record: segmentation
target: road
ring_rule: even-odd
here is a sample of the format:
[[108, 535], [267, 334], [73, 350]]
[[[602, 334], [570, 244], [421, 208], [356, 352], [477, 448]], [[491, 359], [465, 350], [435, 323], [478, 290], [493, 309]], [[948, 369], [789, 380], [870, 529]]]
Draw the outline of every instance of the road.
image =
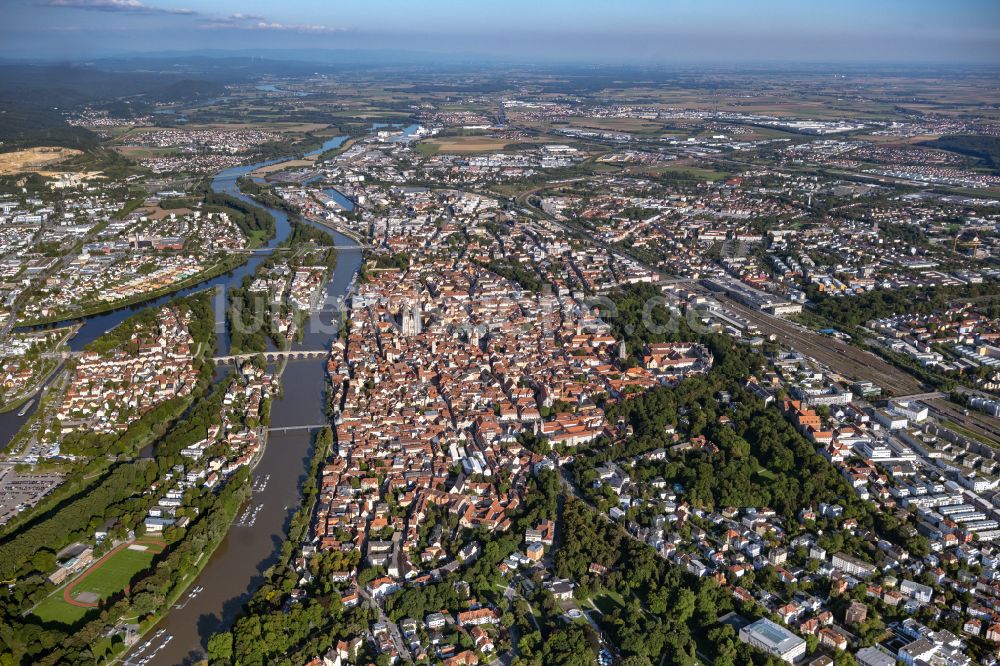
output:
[[[18, 410], [29, 399], [42, 392], [45, 386], [59, 374], [66, 359], [71, 358], [71, 354], [68, 350], [43, 352], [39, 355], [39, 359], [56, 359], [57, 363], [50, 370], [40, 377], [31, 385], [26, 387], [19, 395], [8, 398], [4, 404], [18, 405]], [[68, 343], [69, 339], [80, 329], [79, 324], [66, 327], [63, 337], [56, 343], [54, 349], [58, 350]], [[4, 446], [6, 442], [0, 442], [0, 447]], [[0, 339], [4, 338], [1, 334]]]
[[954, 422], [1000, 449], [1000, 420], [983, 413], [971, 409], [967, 415], [963, 408], [947, 400], [945, 394], [938, 392], [923, 392], [920, 383], [912, 376], [876, 355], [836, 338], [820, 334], [793, 323], [750, 308], [724, 296], [719, 296], [720, 301], [724, 301], [725, 306], [755, 324], [765, 333], [773, 333], [781, 343], [815, 359], [835, 372], [853, 380], [864, 380], [871, 381], [897, 396], [922, 401], [940, 415]]
[[[12, 466], [25, 461], [26, 457], [34, 455], [41, 456], [43, 448], [47, 450], [48, 446], [38, 440], [44, 426], [52, 416], [56, 407], [62, 402], [63, 396], [69, 387], [71, 376], [58, 365], [56, 371], [52, 372], [46, 382], [38, 391], [38, 400], [41, 401], [44, 392], [50, 399], [46, 404], [39, 404], [32, 416], [32, 425], [25, 435], [25, 439], [16, 452], [13, 448], [8, 448], [4, 455], [0, 465]], [[22, 427], [19, 433], [25, 432]], [[17, 440], [16, 435], [11, 442]]]
[[388, 628], [391, 639], [399, 655], [408, 663], [413, 663], [413, 659], [400, 633], [397, 625], [386, 616], [380, 603], [373, 597], [368, 592], [363, 586], [359, 586], [359, 593], [361, 597], [370, 602], [377, 611], [379, 621], [384, 623]]
[[[874, 354], [833, 337], [822, 335], [786, 320], [748, 307], [723, 295], [713, 294], [728, 308], [756, 325], [765, 334], [773, 334], [783, 344], [815, 359], [832, 370], [853, 380], [871, 381], [895, 395], [919, 394], [923, 390], [919, 380]], [[582, 235], [578, 230], [557, 221], [530, 201], [531, 195], [549, 186], [545, 184], [519, 194], [516, 199], [517, 203], [524, 205], [571, 235], [610, 252], [623, 254], [621, 249]], [[662, 277], [669, 277], [660, 269], [631, 257], [647, 269]], [[692, 283], [692, 287], [701, 290], [697, 284]]]
[[[8, 318], [0, 328], [0, 340], [6, 339], [13, 329], [20, 315], [20, 309], [31, 296], [31, 291], [35, 286], [42, 284], [60, 270], [70, 265], [75, 259], [89, 237], [89, 231], [88, 236], [78, 241], [62, 255], [58, 261], [49, 269], [34, 278], [31, 282], [30, 286], [15, 302], [9, 309]], [[47, 222], [42, 225], [39, 236], [51, 225]]]
[[[910, 375], [871, 353], [835, 338], [817, 333], [788, 321], [748, 307], [723, 295], [713, 294], [728, 308], [755, 324], [765, 334], [773, 334], [783, 344], [809, 356], [853, 380], [864, 380], [871, 381], [896, 395], [918, 394], [923, 390], [920, 382]], [[613, 253], [622, 254], [622, 250], [589, 237], [585, 239], [579, 231], [559, 222], [530, 202], [531, 195], [546, 186], [541, 186], [518, 195], [517, 201], [531, 209], [572, 236], [582, 238], [591, 244]], [[660, 269], [631, 257], [645, 268], [662, 277], [670, 277]], [[694, 289], [702, 289], [695, 283], [691, 283]]]
[[[947, 400], [945, 395], [935, 392], [924, 392], [924, 388], [919, 380], [875, 354], [831, 336], [826, 336], [789, 321], [746, 306], [724, 295], [712, 293], [724, 306], [757, 326], [763, 333], [774, 336], [782, 344], [814, 359], [834, 372], [852, 381], [870, 381], [895, 396], [905, 396], [924, 402], [939, 416], [954, 422], [993, 446], [1000, 448], [1000, 420], [975, 410], [966, 410]], [[530, 201], [532, 195], [552, 185], [545, 184], [519, 194], [515, 201], [557, 226], [567, 233], [613, 253], [621, 253], [621, 249], [583, 236], [578, 230], [559, 222]], [[636, 259], [644, 267], [663, 277], [663, 271]], [[701, 290], [700, 286], [692, 282], [692, 289]]]

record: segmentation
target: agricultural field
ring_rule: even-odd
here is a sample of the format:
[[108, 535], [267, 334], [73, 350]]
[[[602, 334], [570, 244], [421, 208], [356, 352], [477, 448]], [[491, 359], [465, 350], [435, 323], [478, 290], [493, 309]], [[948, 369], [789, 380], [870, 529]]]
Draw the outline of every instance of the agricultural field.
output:
[[571, 118], [568, 123], [573, 127], [606, 131], [625, 132], [643, 134], [655, 134], [665, 130], [663, 123], [658, 121], [633, 118], [599, 118], [586, 117], [582, 118]]
[[423, 154], [428, 155], [439, 153], [469, 153], [501, 151], [510, 143], [506, 140], [482, 136], [456, 136], [454, 137], [443, 137], [417, 144], [417, 150]]
[[257, 169], [250, 174], [251, 177], [264, 177], [270, 174], [290, 169], [315, 166], [316, 157], [289, 160], [261, 167]]

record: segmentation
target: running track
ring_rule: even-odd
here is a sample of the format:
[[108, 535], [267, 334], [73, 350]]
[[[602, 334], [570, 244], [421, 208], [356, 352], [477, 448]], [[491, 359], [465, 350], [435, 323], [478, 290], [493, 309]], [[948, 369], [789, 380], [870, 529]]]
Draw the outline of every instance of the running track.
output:
[[[63, 600], [74, 606], [88, 608], [98, 607], [99, 602], [86, 603], [78, 601], [72, 598], [71, 594], [72, 590], [92, 573], [98, 569], [110, 558], [119, 551], [132, 545], [160, 545], [162, 551], [167, 545], [164, 541], [155, 539], [144, 539], [136, 541], [124, 543], [110, 551], [92, 565], [82, 574], [75, 580], [64, 588], [63, 595]], [[124, 590], [128, 593], [128, 587]]]

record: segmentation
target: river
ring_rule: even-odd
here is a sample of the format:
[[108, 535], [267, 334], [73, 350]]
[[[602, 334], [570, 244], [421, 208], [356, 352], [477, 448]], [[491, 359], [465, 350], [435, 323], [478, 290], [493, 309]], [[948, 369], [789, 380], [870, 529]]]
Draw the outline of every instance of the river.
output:
[[[161, 306], [178, 297], [212, 288], [217, 290], [215, 298], [217, 349], [219, 355], [228, 354], [229, 338], [224, 315], [225, 291], [230, 286], [240, 286], [245, 276], [253, 274], [259, 264], [268, 258], [268, 254], [253, 254], [247, 262], [231, 271], [160, 297], [84, 318], [80, 330], [68, 343], [71, 350], [78, 351], [137, 312], [145, 308]], [[262, 206], [241, 193], [236, 184], [238, 178], [258, 168], [290, 159], [282, 157], [246, 166], [234, 167], [218, 173], [212, 181], [213, 189], [253, 203], [270, 211], [275, 219], [275, 235], [263, 247], [272, 250], [287, 238], [291, 230], [287, 215], [282, 211]], [[40, 401], [36, 399], [23, 416], [18, 416], [19, 409], [0, 414], [0, 450], [6, 448], [23, 424], [36, 410]], [[340, 275], [343, 271], [356, 270], [360, 264], [360, 254], [354, 268], [350, 268], [353, 252], [348, 250], [339, 253], [337, 270], [326, 290], [333, 295], [344, 293], [353, 275]], [[339, 136], [325, 141], [321, 147], [305, 155], [312, 156], [339, 147], [349, 137]], [[352, 240], [324, 226], [314, 225], [330, 233], [338, 246], [355, 244]], [[53, 326], [73, 323], [67, 320]], [[342, 272], [341, 260], [347, 265]]]
[[[262, 458], [254, 472], [254, 493], [225, 539], [189, 589], [148, 637], [151, 643], [144, 649], [145, 640], [133, 648], [127, 659], [131, 665], [149, 656], [147, 663], [166, 664], [192, 663], [203, 656], [203, 647], [213, 632], [229, 628], [240, 609], [262, 582], [264, 571], [276, 562], [291, 517], [300, 503], [300, 489], [306, 475], [312, 446], [312, 435], [307, 431], [271, 435]], [[283, 395], [272, 402], [271, 427], [319, 424], [327, 421], [325, 414], [325, 359], [289, 361], [282, 378]], [[293, 345], [293, 349], [327, 349], [339, 330], [339, 308], [331, 301], [346, 294], [361, 266], [363, 252], [359, 249], [339, 249], [336, 269], [326, 286], [327, 304], [305, 324], [304, 338]], [[222, 294], [229, 285], [239, 285], [267, 256], [254, 254], [246, 264], [231, 272], [182, 291], [132, 307], [86, 319], [71, 346], [76, 350], [141, 309], [160, 305], [179, 295], [217, 286]], [[222, 171], [212, 180], [212, 188], [260, 206], [239, 191], [235, 182], [241, 176], [276, 160]], [[291, 227], [285, 212], [266, 207], [276, 219], [276, 235], [266, 245], [271, 249], [287, 238]], [[321, 225], [313, 225], [329, 233], [337, 246], [357, 246], [353, 239]], [[217, 350], [228, 351], [228, 337], [224, 325], [216, 327], [219, 334]], [[318, 153], [339, 146], [347, 137], [337, 137], [326, 142]], [[219, 306], [226, 302], [216, 297], [216, 322], [225, 322]]]
[[[221, 629], [228, 629], [241, 608], [263, 581], [263, 572], [277, 561], [290, 519], [300, 501], [300, 489], [308, 469], [312, 438], [308, 431], [270, 435], [262, 460], [254, 471], [254, 493], [227, 536], [189, 590], [203, 589], [192, 598], [188, 591], [154, 630], [165, 632], [140, 654], [141, 643], [130, 657], [134, 661], [156, 652], [148, 663], [177, 664], [192, 662], [202, 657], [204, 646], [211, 634]], [[325, 359], [289, 361], [282, 378], [283, 395], [272, 403], [271, 417], [272, 427], [325, 423]], [[347, 292], [362, 263], [362, 250], [342, 250], [338, 251], [337, 267], [326, 287], [328, 305], [306, 323], [303, 339], [292, 346], [298, 349], [326, 349], [339, 331], [339, 309], [329, 302]], [[224, 171], [213, 180], [213, 189], [250, 201], [235, 185], [238, 177], [265, 164], [256, 164]], [[278, 231], [270, 247], [285, 239], [290, 231], [288, 218], [282, 211], [268, 208], [275, 218]], [[324, 226], [313, 225], [331, 234], [337, 246], [357, 245], [351, 239]], [[347, 137], [338, 137], [323, 144], [318, 153], [339, 146]], [[250, 269], [233, 272], [236, 285]]]
[[264, 92], [275, 93], [280, 93], [286, 96], [297, 97], [303, 97], [308, 95], [309, 93], [301, 91], [292, 91], [279, 88], [274, 84], [261, 84], [256, 86], [256, 90]]

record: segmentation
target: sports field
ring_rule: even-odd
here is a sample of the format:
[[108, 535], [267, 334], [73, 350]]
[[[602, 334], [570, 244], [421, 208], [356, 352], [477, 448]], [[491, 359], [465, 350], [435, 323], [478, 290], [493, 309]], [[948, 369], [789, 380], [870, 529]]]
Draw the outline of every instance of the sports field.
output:
[[164, 549], [166, 543], [153, 539], [141, 539], [136, 542], [120, 545], [93, 564], [79, 576], [41, 602], [34, 610], [34, 614], [43, 620], [71, 624], [84, 616], [89, 609], [97, 606], [102, 600], [127, 588], [128, 584], [137, 573], [149, 567], [154, 557]]

